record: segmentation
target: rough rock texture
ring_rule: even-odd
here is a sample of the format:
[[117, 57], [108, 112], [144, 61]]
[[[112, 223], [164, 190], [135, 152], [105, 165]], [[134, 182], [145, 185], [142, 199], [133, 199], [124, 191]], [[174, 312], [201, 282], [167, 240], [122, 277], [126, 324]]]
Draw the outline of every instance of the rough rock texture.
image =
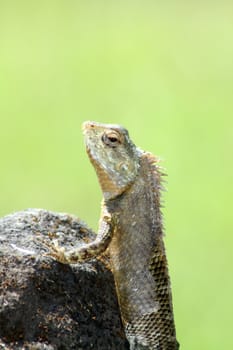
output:
[[59, 214], [37, 209], [31, 209], [0, 218], [0, 349], [57, 350], [84, 349], [119, 350], [129, 349], [121, 323], [112, 273], [98, 260], [93, 260], [87, 263], [72, 265], [63, 265], [44, 255], [46, 248], [41, 244], [40, 239], [47, 239], [56, 237], [60, 245], [64, 244], [68, 249], [88, 241], [94, 237], [84, 223], [72, 216], [65, 214]]

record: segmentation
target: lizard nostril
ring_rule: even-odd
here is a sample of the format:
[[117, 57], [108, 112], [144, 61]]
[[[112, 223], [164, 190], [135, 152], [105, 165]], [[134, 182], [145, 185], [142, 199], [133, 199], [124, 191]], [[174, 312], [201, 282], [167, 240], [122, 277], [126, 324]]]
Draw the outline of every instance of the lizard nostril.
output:
[[87, 121], [82, 124], [82, 129], [84, 132], [91, 128], [94, 128], [96, 126], [95, 122], [89, 121]]

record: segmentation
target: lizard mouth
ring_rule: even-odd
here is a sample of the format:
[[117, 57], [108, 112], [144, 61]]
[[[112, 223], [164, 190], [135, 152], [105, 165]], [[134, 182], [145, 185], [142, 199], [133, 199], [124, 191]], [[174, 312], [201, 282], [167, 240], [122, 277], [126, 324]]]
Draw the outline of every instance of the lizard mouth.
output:
[[82, 124], [82, 131], [83, 133], [86, 146], [87, 149], [90, 149], [89, 144], [91, 142], [96, 143], [96, 140], [93, 139], [96, 138], [97, 135], [101, 125], [100, 123], [92, 121], [87, 121]]

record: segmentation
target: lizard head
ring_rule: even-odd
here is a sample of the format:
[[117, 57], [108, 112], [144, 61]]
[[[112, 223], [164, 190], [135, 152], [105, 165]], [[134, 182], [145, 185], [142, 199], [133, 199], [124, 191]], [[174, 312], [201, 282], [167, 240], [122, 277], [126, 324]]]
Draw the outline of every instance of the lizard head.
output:
[[130, 139], [129, 136], [128, 131], [119, 125], [97, 123], [97, 122], [88, 121], [83, 124], [83, 130], [85, 139], [86, 149], [91, 162], [95, 169], [102, 189], [103, 195], [106, 200], [113, 199], [123, 193], [134, 181], [138, 173], [139, 165], [139, 151]]

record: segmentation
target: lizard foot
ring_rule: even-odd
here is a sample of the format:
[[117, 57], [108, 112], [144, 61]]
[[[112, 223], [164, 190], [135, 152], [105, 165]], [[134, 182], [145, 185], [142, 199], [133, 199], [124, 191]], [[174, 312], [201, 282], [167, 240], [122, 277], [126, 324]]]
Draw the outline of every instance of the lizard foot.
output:
[[48, 256], [59, 262], [64, 264], [68, 264], [69, 262], [69, 261], [66, 256], [65, 249], [64, 247], [59, 246], [59, 245], [57, 240], [52, 240], [51, 243], [45, 240], [43, 240], [39, 239], [40, 243], [48, 249], [48, 252], [43, 254], [44, 256]]

